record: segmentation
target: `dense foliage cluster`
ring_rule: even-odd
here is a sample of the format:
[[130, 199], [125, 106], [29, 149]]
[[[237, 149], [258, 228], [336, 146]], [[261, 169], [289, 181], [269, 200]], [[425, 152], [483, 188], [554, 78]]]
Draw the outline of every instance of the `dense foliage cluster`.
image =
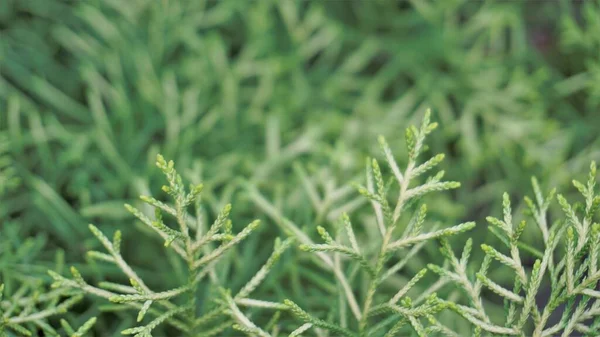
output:
[[[255, 336], [496, 336], [596, 336], [600, 333], [597, 256], [600, 242], [595, 160], [600, 160], [600, 89], [600, 1], [542, 1], [282, 1], [8, 0], [0, 2], [0, 336], [119, 336], [123, 333], [140, 336]], [[590, 168], [586, 182], [571, 181]]]

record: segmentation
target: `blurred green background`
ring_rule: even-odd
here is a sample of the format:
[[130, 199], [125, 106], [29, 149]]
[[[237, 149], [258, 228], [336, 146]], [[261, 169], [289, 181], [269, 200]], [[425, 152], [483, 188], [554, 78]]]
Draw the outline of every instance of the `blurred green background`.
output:
[[[158, 191], [162, 181], [153, 161], [157, 152], [174, 161], [188, 182], [205, 182], [205, 213], [210, 218], [226, 203], [232, 201], [235, 230], [257, 217], [266, 221], [259, 234], [251, 238], [222, 267], [233, 287], [243, 284], [270, 254], [272, 237], [285, 235], [276, 224], [281, 213], [314, 235], [316, 225], [332, 223], [344, 210], [368, 220], [371, 212], [349, 183], [362, 180], [366, 156], [379, 156], [376, 137], [383, 134], [404, 163], [404, 128], [418, 121], [428, 106], [441, 128], [429, 138], [430, 153], [446, 152], [446, 177], [463, 182], [461, 189], [430, 200], [430, 216], [448, 226], [470, 219], [480, 224], [472, 235], [483, 240], [486, 214], [499, 214], [501, 193], [508, 191], [519, 209], [523, 195], [530, 194], [529, 179], [535, 174], [546, 187], [566, 188], [573, 176], [585, 174], [589, 162], [600, 157], [600, 1], [355, 1], [231, 0], [215, 1], [95, 0], [79, 1], [37, 0], [1, 0], [0, 11], [0, 277], [6, 283], [44, 273], [64, 251], [66, 263], [78, 266], [90, 280], [118, 278], [119, 274], [110, 268], [85, 264], [84, 251], [98, 245], [86, 228], [89, 222], [110, 233], [118, 227], [124, 231], [125, 256], [154, 287], [162, 289], [178, 283], [177, 263], [160, 248], [163, 242], [150, 234], [138, 239], [141, 228], [122, 207], [125, 202], [139, 204], [136, 196]], [[279, 281], [319, 272], [311, 263], [297, 264], [295, 254], [276, 273], [263, 295], [273, 299], [309, 297], [320, 290], [282, 289]], [[115, 335], [131, 322], [130, 314], [118, 312], [102, 316], [96, 328], [100, 336]], [[439, 255], [434, 247], [420, 254], [401, 277], [409, 277]], [[71, 319], [83, 321], [99, 311], [88, 300]], [[314, 205], [305, 188], [308, 180], [317, 186], [322, 202]], [[533, 229], [525, 238], [533, 243], [540, 238]], [[297, 283], [317, 282], [308, 276]]]

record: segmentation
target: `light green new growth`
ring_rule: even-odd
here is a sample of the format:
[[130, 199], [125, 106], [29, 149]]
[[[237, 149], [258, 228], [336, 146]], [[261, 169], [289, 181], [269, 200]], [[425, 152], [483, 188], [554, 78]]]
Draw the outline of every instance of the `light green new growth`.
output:
[[[454, 255], [447, 241], [443, 241], [442, 252], [449, 264], [450, 268], [429, 265], [430, 269], [462, 288], [470, 302], [469, 306], [444, 301], [447, 306], [465, 318], [474, 326], [473, 335], [480, 336], [484, 331], [486, 334], [541, 337], [546, 336], [561, 336], [566, 337], [575, 335], [596, 336], [600, 333], [600, 292], [595, 289], [600, 276], [598, 269], [598, 254], [600, 247], [600, 225], [592, 221], [600, 203], [600, 198], [595, 191], [596, 177], [596, 164], [592, 162], [587, 185], [573, 180], [573, 185], [584, 197], [585, 203], [580, 212], [561, 195], [556, 196], [566, 219], [557, 221], [551, 226], [548, 222], [548, 208], [555, 194], [554, 189], [545, 198], [535, 178], [531, 180], [535, 195], [535, 202], [530, 198], [525, 199], [530, 214], [542, 235], [544, 248], [541, 252], [520, 242], [520, 238], [527, 225], [526, 221], [515, 223], [512, 216], [511, 203], [507, 193], [503, 198], [503, 219], [487, 217], [491, 231], [500, 238], [507, 248], [501, 249], [484, 244], [480, 247], [486, 255], [475, 279], [467, 273], [469, 242], [460, 261]], [[505, 321], [494, 321], [483, 306], [481, 290], [486, 288], [505, 300]], [[512, 289], [497, 283], [488, 275], [492, 263], [501, 263], [506, 271], [512, 273], [514, 282]], [[543, 281], [550, 283], [551, 293], [540, 307], [539, 295]], [[526, 268], [521, 257], [525, 253], [538, 257], [531, 268]], [[550, 324], [550, 317], [562, 305], [566, 305], [558, 322]], [[565, 254], [557, 254], [558, 247], [563, 247]]]
[[[378, 250], [361, 249], [348, 215], [344, 214], [341, 219], [348, 244], [339, 239], [335, 240], [324, 227], [318, 227], [318, 231], [325, 244], [304, 243], [299, 247], [305, 251], [326, 254], [336, 261], [336, 278], [344, 283], [349, 284], [348, 276], [343, 273], [339, 255], [345, 256], [359, 264], [364, 271], [368, 280], [368, 287], [363, 299], [357, 299], [352, 288], [344, 287], [345, 302], [350, 307], [353, 317], [354, 323], [346, 323], [345, 317], [341, 317], [339, 323], [326, 322], [306, 312], [297, 305], [289, 300], [285, 302], [296, 317], [305, 324], [292, 333], [296, 335], [313, 327], [329, 330], [335, 335], [354, 336], [372, 336], [378, 332], [389, 330], [386, 336], [393, 336], [409, 326], [422, 337], [437, 329], [435, 326], [424, 328], [424, 321], [445, 307], [433, 294], [423, 297], [425, 303], [415, 302], [405, 295], [425, 274], [427, 270], [423, 269], [392, 297], [384, 300], [378, 294], [379, 288], [391, 274], [386, 265], [392, 259], [401, 258], [391, 269], [398, 272], [407, 261], [401, 257], [405, 256], [408, 249], [436, 238], [445, 238], [474, 228], [474, 223], [470, 222], [447, 228], [428, 231], [423, 230], [426, 214], [426, 204], [416, 208], [412, 207], [423, 195], [436, 191], [443, 191], [459, 187], [460, 183], [451, 181], [442, 181], [443, 171], [419, 183], [417, 179], [440, 163], [445, 156], [439, 154], [420, 164], [418, 160], [425, 146], [425, 138], [438, 124], [430, 122], [430, 112], [427, 111], [420, 127], [411, 127], [406, 130], [406, 140], [409, 157], [405, 167], [402, 171], [384, 137], [379, 137], [379, 143], [388, 166], [393, 175], [393, 181], [397, 184], [398, 192], [394, 197], [391, 187], [385, 183], [381, 169], [376, 159], [368, 160], [366, 174], [367, 182], [366, 186], [358, 186], [358, 192], [371, 201], [376, 222], [366, 226], [377, 226], [381, 235]], [[400, 219], [406, 214], [412, 212], [411, 220], [402, 226]], [[395, 230], [399, 226], [405, 229], [401, 232]]]
[[[592, 221], [600, 205], [600, 198], [595, 191], [596, 165], [592, 162], [587, 185], [573, 180], [573, 185], [584, 197], [585, 205], [572, 205], [560, 194], [556, 197], [566, 219], [549, 224], [548, 210], [556, 193], [553, 189], [545, 198], [536, 179], [532, 178], [535, 200], [524, 198], [543, 240], [543, 250], [520, 241], [528, 221], [514, 221], [509, 195], [503, 194], [503, 218], [487, 217], [490, 231], [506, 248], [493, 244], [481, 244], [483, 259], [476, 267], [470, 260], [474, 239], [467, 240], [460, 256], [455, 256], [449, 238], [474, 228], [474, 223], [470, 222], [447, 228], [423, 231], [427, 210], [426, 204], [417, 205], [421, 196], [429, 192], [457, 188], [459, 183], [441, 181], [443, 172], [412, 186], [417, 177], [439, 164], [444, 157], [439, 154], [419, 165], [416, 161], [424, 146], [425, 136], [435, 128], [427, 113], [420, 128], [407, 128], [408, 161], [404, 170], [400, 168], [384, 138], [379, 141], [397, 189], [384, 179], [377, 160], [367, 161], [367, 186], [359, 186], [357, 191], [371, 202], [374, 221], [364, 226], [376, 227], [381, 236], [378, 248], [374, 249], [357, 237], [349, 216], [344, 214], [334, 235], [323, 226], [316, 226], [323, 243], [314, 243], [254, 190], [250, 191], [259, 206], [278, 219], [283, 228], [301, 241], [300, 249], [317, 254], [324, 268], [331, 270], [339, 284], [342, 307], [323, 318], [287, 299], [283, 304], [300, 323], [290, 336], [307, 334], [345, 336], [461, 336], [465, 332], [455, 331], [437, 318], [440, 311], [453, 312], [463, 317], [472, 326], [472, 336], [571, 336], [575, 335], [596, 336], [600, 333], [600, 292], [596, 288], [599, 279], [598, 256], [600, 249], [600, 225]], [[424, 245], [431, 244], [432, 239], [437, 239], [446, 263], [442, 266], [430, 264], [407, 281], [390, 298], [378, 291], [388, 278], [401, 270]], [[428, 268], [442, 278], [426, 288], [414, 302], [407, 294], [426, 276]], [[497, 321], [497, 316], [489, 315], [492, 305], [485, 300], [488, 292], [504, 300], [504, 321]], [[456, 297], [441, 298], [435, 293], [449, 288], [463, 291], [465, 304]], [[513, 274], [512, 285], [505, 284], [506, 277], [497, 281], [491, 269]], [[271, 336], [257, 327], [247, 326], [243, 331], [250, 335]], [[318, 197], [308, 178], [303, 176], [308, 195], [313, 199]], [[352, 263], [362, 271], [367, 287], [355, 283], [360, 280]], [[550, 321], [552, 314], [560, 311], [562, 318], [555, 322]], [[401, 260], [394, 264], [388, 263], [398, 252]], [[536, 259], [532, 265], [524, 262], [531, 257]], [[351, 319], [346, 316], [345, 305], [350, 309]], [[544, 299], [543, 289], [549, 289], [550, 294]], [[405, 214], [408, 221], [402, 225]], [[400, 225], [403, 231], [395, 231]]]
[[[168, 162], [159, 154], [156, 163], [166, 177], [168, 184], [161, 189], [173, 199], [172, 205], [160, 201], [150, 196], [142, 196], [141, 200], [155, 208], [154, 220], [150, 218], [137, 208], [126, 204], [126, 209], [137, 218], [164, 239], [164, 245], [175, 252], [186, 264], [188, 268], [187, 282], [173, 289], [163, 290], [151, 289], [135, 270], [121, 256], [121, 232], [117, 230], [111, 240], [94, 225], [88, 226], [107, 252], [93, 251], [87, 252], [90, 258], [116, 266], [129, 280], [129, 285], [106, 282], [102, 282], [95, 286], [87, 283], [80, 273], [75, 267], [71, 267], [72, 278], [66, 278], [54, 272], [49, 272], [56, 282], [52, 286], [61, 289], [79, 289], [85, 293], [106, 299], [118, 305], [137, 310], [137, 321], [140, 325], [121, 331], [125, 335], [133, 335], [137, 337], [149, 337], [158, 326], [164, 323], [189, 336], [215, 336], [237, 322], [240, 326], [252, 326], [237, 306], [282, 309], [277, 303], [255, 300], [248, 297], [261, 283], [279, 258], [290, 245], [291, 239], [281, 242], [277, 239], [273, 253], [266, 263], [234, 297], [227, 294], [225, 302], [213, 297], [212, 301], [220, 302], [207, 313], [200, 313], [196, 302], [200, 285], [204, 280], [220, 286], [219, 280], [213, 272], [215, 263], [231, 249], [254, 231], [259, 225], [259, 221], [253, 221], [237, 234], [232, 233], [232, 225], [228, 217], [232, 208], [229, 203], [224, 207], [210, 227], [206, 228], [200, 216], [194, 217], [188, 214], [188, 207], [193, 206], [199, 215], [201, 185], [192, 185], [188, 190], [184, 187], [181, 176], [175, 170], [173, 161]], [[162, 214], [173, 217], [176, 225], [171, 227]], [[212, 247], [212, 243], [216, 243], [217, 247]]]

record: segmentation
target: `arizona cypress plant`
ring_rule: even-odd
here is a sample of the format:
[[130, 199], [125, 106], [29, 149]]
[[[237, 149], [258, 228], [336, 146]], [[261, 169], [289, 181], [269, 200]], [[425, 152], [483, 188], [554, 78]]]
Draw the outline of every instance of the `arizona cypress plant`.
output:
[[[158, 236], [132, 241], [137, 229], [121, 203], [133, 195], [150, 194], [148, 186], [158, 175], [152, 164], [158, 150], [188, 170], [180, 172], [185, 180], [204, 183], [201, 217], [213, 220], [228, 201], [236, 206], [230, 217], [237, 226], [265, 215], [304, 245], [333, 245], [346, 250], [288, 254], [293, 262], [277, 267], [253, 294], [241, 296], [238, 291], [268, 257], [275, 232], [259, 229], [241, 244], [232, 246], [197, 285], [196, 316], [204, 318], [189, 335], [232, 324], [254, 336], [293, 331], [298, 324], [283, 305], [255, 300], [283, 301], [286, 297], [312, 316], [359, 334], [362, 325], [353, 312], [363, 313], [370, 288], [375, 288], [371, 308], [385, 302], [430, 263], [449, 273], [465, 275], [461, 284], [428, 270], [406, 293], [417, 307], [437, 288], [439, 307], [450, 306], [437, 315], [418, 318], [430, 336], [443, 325], [464, 337], [472, 323], [457, 316], [461, 306], [482, 309], [494, 325], [515, 330], [503, 321], [503, 302], [487, 279], [525, 299], [529, 286], [521, 284], [517, 291], [509, 268], [492, 258], [488, 272], [476, 275], [486, 252], [478, 248], [488, 231], [481, 218], [502, 203], [502, 190], [511, 195], [515, 233], [520, 223], [518, 211], [527, 205], [519, 197], [533, 174], [562, 190], [574, 174], [599, 156], [600, 92], [600, 1], [531, 2], [527, 1], [352, 1], [237, 1], [1, 0], [0, 9], [0, 196], [0, 273], [0, 283], [4, 283], [3, 311], [24, 284], [32, 296], [47, 294], [48, 276], [33, 275], [53, 267], [48, 260], [60, 246], [89, 285], [110, 281], [133, 288], [118, 265], [92, 253], [85, 264], [79, 252], [90, 249], [112, 257], [83, 225], [92, 222], [110, 239], [116, 223], [123, 223], [121, 256], [151, 290], [158, 291], [188, 286], [189, 262], [175, 250], [175, 245], [185, 252], [185, 238], [164, 229], [170, 248], [156, 250]], [[459, 260], [464, 235], [441, 242], [446, 263], [436, 243], [426, 239], [399, 251], [383, 264], [382, 283], [375, 285], [369, 275], [377, 269], [383, 240], [377, 218], [384, 219], [383, 210], [372, 211], [366, 206], [383, 207], [378, 201], [354, 192], [349, 182], [362, 179], [362, 162], [377, 134], [386, 136], [402, 170], [407, 162], [395, 136], [426, 104], [432, 107], [443, 131], [428, 135], [429, 151], [449, 153], [444, 170], [463, 187], [446, 193], [431, 193], [422, 199], [429, 205], [422, 227], [431, 232], [473, 219], [480, 225], [470, 233], [473, 248], [463, 274], [454, 268], [452, 253]], [[147, 302], [108, 303], [102, 298], [87, 297], [62, 316], [76, 327], [105, 309], [93, 329], [97, 336], [114, 336], [134, 324], [136, 317], [126, 310]], [[516, 241], [524, 274], [529, 281], [536, 258], [542, 260], [549, 235], [530, 223]], [[387, 197], [392, 209], [402, 188], [393, 171], [378, 157]], [[402, 238], [404, 228], [421, 209], [416, 197], [405, 203], [391, 241]], [[167, 311], [162, 302], [186, 305], [191, 290], [167, 300], [151, 303], [145, 322]], [[551, 275], [546, 270], [535, 296], [541, 320], [546, 296], [552, 295]], [[573, 313], [581, 297], [559, 303], [545, 325], [552, 327], [563, 312]], [[512, 259], [511, 241], [486, 240], [485, 244]], [[568, 252], [566, 228], [555, 243], [554, 260]], [[367, 191], [378, 196], [374, 164], [369, 160]], [[182, 335], [172, 324], [160, 324], [152, 335]], [[386, 312], [361, 323], [376, 336], [391, 325], [374, 332], [369, 327], [385, 320]], [[538, 315], [533, 309], [522, 329], [533, 334]], [[182, 232], [172, 215], [162, 210], [165, 227]], [[559, 202], [549, 203], [547, 221], [559, 219]], [[23, 325], [33, 334], [53, 335], [32, 321]], [[200, 254], [208, 254], [226, 241], [206, 242]], [[139, 212], [153, 221], [151, 205], [138, 203]], [[337, 335], [312, 326], [303, 335]], [[354, 255], [347, 227], [352, 229], [360, 255]], [[473, 285], [481, 281], [481, 292], [465, 291], [466, 279]], [[318, 238], [317, 225], [325, 229], [333, 244]], [[493, 224], [491, 233], [506, 240], [509, 234]], [[63, 334], [54, 315], [42, 320]], [[524, 304], [515, 303], [514, 320], [519, 323]], [[412, 179], [410, 188], [425, 183], [424, 175]], [[195, 238], [195, 217], [190, 211], [190, 235]], [[81, 291], [70, 287], [58, 303]], [[262, 314], [262, 309], [273, 309], [278, 320]], [[576, 225], [572, 233], [576, 251], [579, 236]], [[399, 334], [413, 334], [408, 322]], [[41, 302], [31, 313], [49, 309]], [[154, 230], [135, 220], [144, 233]], [[222, 331], [218, 335], [239, 335], [238, 331]], [[185, 322], [188, 312], [173, 316]], [[6, 165], [9, 152], [16, 165]], [[127, 293], [105, 288], [116, 296]], [[440, 322], [428, 326], [425, 318]], [[577, 215], [583, 210], [572, 203]], [[572, 260], [577, 271], [579, 258]]]
[[[357, 235], [348, 215], [344, 214], [332, 234], [324, 227], [317, 227], [324, 244], [315, 244], [289, 220], [279, 214], [283, 228], [301, 241], [301, 250], [315, 253], [326, 269], [330, 269], [337, 280], [342, 304], [328, 308], [325, 317], [290, 300], [284, 302], [288, 309], [301, 323], [291, 336], [298, 336], [314, 328], [319, 335], [325, 330], [336, 336], [394, 336], [403, 335], [434, 336], [461, 336], [465, 331], [455, 331], [440, 319], [439, 311], [453, 311], [464, 318], [475, 336], [549, 336], [598, 335], [600, 326], [600, 297], [596, 288], [600, 275], [597, 264], [600, 247], [600, 225], [593, 222], [600, 204], [600, 197], [595, 193], [596, 165], [592, 163], [587, 185], [573, 180], [573, 185], [585, 198], [584, 204], [571, 204], [561, 195], [557, 196], [565, 218], [550, 222], [549, 210], [556, 191], [552, 190], [545, 198], [536, 179], [532, 180], [535, 198], [524, 198], [543, 243], [543, 248], [523, 242], [522, 235], [527, 228], [527, 221], [514, 221], [508, 193], [503, 196], [503, 220], [488, 216], [489, 228], [495, 239], [481, 245], [482, 262], [470, 261], [474, 238], [469, 238], [458, 258], [452, 250], [449, 237], [474, 227], [474, 223], [467, 223], [445, 229], [435, 229], [422, 234], [427, 212], [425, 204], [419, 205], [420, 197], [426, 193], [458, 187], [458, 182], [441, 182], [442, 174], [436, 175], [413, 187], [410, 182], [440, 163], [444, 156], [438, 155], [419, 165], [415, 161], [424, 146], [424, 138], [434, 127], [427, 112], [421, 128], [411, 127], [406, 131], [409, 157], [405, 170], [400, 170], [385, 139], [379, 140], [393, 177], [386, 182], [377, 161], [369, 160], [367, 167], [367, 185], [359, 187], [359, 192], [372, 203], [375, 221], [364, 225], [377, 228], [381, 238], [376, 250]], [[402, 270], [423, 246], [433, 246], [435, 238], [439, 241], [441, 252], [446, 261], [442, 266], [429, 264], [392, 293], [382, 286], [390, 276]], [[407, 296], [424, 278], [428, 269], [441, 276], [439, 281], [421, 291], [416, 301]], [[504, 301], [505, 321], [500, 322], [497, 315], [491, 315], [496, 295]], [[277, 211], [259, 196], [255, 195], [256, 202], [264, 209], [277, 215]], [[399, 249], [410, 248], [397, 263], [387, 263]], [[398, 183], [395, 208], [389, 205], [394, 183]], [[434, 293], [448, 290], [454, 296], [442, 298]], [[506, 275], [511, 275], [511, 285], [506, 285]], [[462, 292], [466, 298], [456, 297], [457, 291]], [[317, 198], [316, 189], [312, 188], [312, 198]], [[396, 233], [393, 227], [403, 227], [401, 232]], [[360, 283], [360, 274], [368, 281]], [[349, 314], [342, 307], [350, 308]]]
[[[215, 263], [231, 249], [251, 234], [259, 226], [259, 220], [253, 221], [237, 234], [232, 233], [232, 223], [229, 219], [231, 204], [225, 205], [210, 227], [205, 227], [200, 212], [200, 196], [202, 185], [192, 185], [187, 191], [180, 176], [175, 169], [173, 161], [166, 162], [162, 155], [157, 155], [157, 165], [164, 174], [168, 182], [162, 189], [172, 198], [173, 204], [168, 204], [149, 196], [141, 196], [142, 201], [155, 208], [155, 216], [152, 220], [140, 210], [130, 205], [125, 205], [128, 211], [163, 238], [165, 247], [173, 250], [187, 265], [187, 282], [173, 289], [157, 291], [150, 288], [134, 269], [121, 255], [121, 232], [117, 230], [111, 240], [94, 225], [88, 227], [105, 248], [107, 252], [89, 251], [88, 256], [96, 260], [116, 265], [129, 280], [130, 285], [103, 281], [96, 286], [87, 283], [75, 267], [71, 267], [72, 278], [67, 278], [51, 271], [48, 273], [55, 279], [54, 288], [79, 289], [87, 294], [104, 298], [124, 309], [132, 308], [138, 311], [137, 318], [139, 325], [122, 331], [126, 335], [134, 335], [140, 337], [152, 336], [155, 329], [164, 323], [179, 331], [177, 334], [211, 336], [218, 335], [238, 321], [246, 329], [260, 330], [248, 320], [239, 307], [278, 308], [282, 305], [264, 301], [254, 300], [248, 297], [261, 283], [280, 256], [291, 245], [289, 240], [284, 242], [276, 241], [274, 252], [264, 266], [233, 296], [229, 290], [221, 289], [222, 295], [209, 299], [216, 303], [204, 313], [199, 312], [200, 305], [197, 301], [201, 283], [206, 281], [221, 286], [214, 270]], [[174, 218], [175, 228], [170, 226], [162, 214]], [[191, 206], [195, 211], [194, 217], [187, 213]], [[143, 323], [146, 316], [153, 317]]]
[[[427, 111], [420, 128], [411, 127], [406, 130], [406, 139], [408, 151], [408, 161], [406, 167], [401, 170], [384, 138], [380, 137], [379, 142], [392, 175], [386, 184], [377, 160], [373, 159], [367, 165], [367, 185], [358, 187], [359, 192], [371, 202], [377, 222], [366, 226], [377, 226], [380, 236], [378, 247], [374, 249], [363, 249], [348, 215], [344, 214], [338, 234], [333, 236], [323, 227], [318, 227], [318, 231], [323, 240], [323, 244], [301, 244], [301, 250], [315, 253], [325, 262], [329, 261], [332, 270], [343, 291], [345, 302], [350, 309], [352, 318], [350, 322], [341, 314], [339, 320], [325, 320], [309, 313], [290, 300], [284, 301], [290, 310], [303, 324], [290, 335], [297, 336], [311, 328], [330, 330], [333, 335], [354, 336], [393, 336], [406, 331], [407, 325], [422, 336], [442, 329], [435, 324], [428, 327], [421, 321], [428, 319], [444, 308], [443, 303], [438, 301], [433, 293], [421, 297], [420, 301], [413, 301], [406, 295], [411, 289], [426, 273], [428, 269], [423, 269], [393, 295], [378, 291], [389, 276], [401, 270], [407, 261], [407, 249], [424, 245], [436, 238], [445, 238], [471, 229], [475, 223], [470, 222], [447, 228], [424, 230], [427, 210], [426, 205], [418, 203], [422, 197], [431, 192], [449, 190], [460, 186], [459, 182], [443, 181], [443, 171], [419, 183], [419, 178], [439, 164], [445, 158], [441, 153], [423, 162], [417, 161], [425, 146], [425, 138], [438, 124], [430, 122], [430, 112]], [[354, 291], [357, 287], [344, 272], [342, 257], [358, 265], [367, 281], [367, 286], [360, 299]], [[392, 184], [397, 184], [397, 193], [392, 193]], [[387, 266], [392, 258], [396, 264]]]
[[[600, 196], [595, 192], [596, 178], [596, 164], [592, 161], [587, 185], [573, 179], [573, 184], [584, 197], [584, 204], [570, 204], [563, 195], [557, 195], [558, 202], [564, 213], [564, 217], [550, 224], [548, 210], [555, 194], [553, 189], [545, 198], [536, 180], [532, 180], [535, 200], [525, 198], [531, 216], [543, 240], [543, 248], [529, 246], [519, 240], [526, 227], [527, 221], [514, 222], [510, 199], [506, 193], [503, 198], [503, 218], [488, 217], [489, 229], [506, 247], [494, 247], [484, 243], [481, 247], [485, 256], [474, 278], [468, 271], [472, 240], [467, 241], [460, 259], [455, 256], [448, 242], [443, 238], [441, 251], [448, 262], [448, 269], [429, 264], [429, 268], [462, 289], [469, 299], [470, 305], [463, 305], [446, 301], [447, 306], [469, 321], [474, 327], [474, 336], [488, 335], [543, 336], [597, 336], [600, 332], [600, 293], [597, 289], [600, 272], [598, 268], [598, 255], [600, 248], [600, 224], [592, 222], [600, 204]], [[505, 301], [505, 320], [501, 322], [488, 315], [482, 299], [482, 290], [487, 288]], [[512, 289], [494, 281], [488, 271], [493, 266], [513, 275]], [[530, 269], [522, 258], [526, 254], [537, 258]], [[550, 294], [546, 300], [540, 296], [544, 286], [550, 288]], [[551, 323], [550, 318], [553, 314], [562, 312], [559, 322]]]

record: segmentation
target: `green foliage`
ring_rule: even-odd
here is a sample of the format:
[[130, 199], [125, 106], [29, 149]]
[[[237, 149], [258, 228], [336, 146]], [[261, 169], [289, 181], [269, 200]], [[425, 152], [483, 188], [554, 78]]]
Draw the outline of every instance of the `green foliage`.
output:
[[[95, 286], [87, 283], [77, 268], [71, 267], [72, 278], [67, 278], [53, 271], [49, 272], [54, 280], [53, 287], [60, 289], [78, 289], [87, 294], [103, 298], [116, 304], [112, 310], [129, 309], [137, 310], [137, 326], [123, 330], [121, 334], [139, 337], [148, 337], [153, 335], [153, 331], [162, 324], [168, 324], [181, 333], [192, 336], [197, 333], [204, 335], [217, 335], [232, 324], [231, 318], [243, 322], [248, 321], [237, 306], [256, 307], [278, 307], [276, 303], [264, 301], [256, 301], [248, 297], [262, 282], [281, 255], [291, 245], [289, 240], [284, 242], [276, 241], [274, 252], [266, 263], [233, 297], [227, 293], [225, 302], [213, 306], [206, 312], [201, 312], [197, 299], [202, 281], [218, 288], [222, 286], [214, 270], [214, 265], [235, 246], [251, 234], [260, 225], [258, 220], [252, 222], [237, 234], [232, 233], [232, 226], [229, 214], [232, 208], [229, 203], [225, 206], [211, 225], [207, 226], [200, 214], [200, 198], [203, 185], [198, 184], [185, 188], [182, 177], [175, 170], [173, 161], [168, 162], [159, 154], [156, 164], [162, 171], [168, 183], [161, 188], [172, 198], [172, 205], [160, 201], [150, 196], [142, 196], [141, 200], [155, 209], [153, 221], [140, 210], [130, 205], [125, 205], [128, 211], [164, 239], [164, 246], [174, 251], [187, 267], [186, 282], [173, 289], [157, 291], [151, 289], [126, 261], [121, 254], [122, 244], [121, 232], [116, 230], [111, 241], [95, 225], [88, 225], [91, 231], [107, 252], [89, 251], [88, 256], [92, 259], [115, 265], [129, 280], [129, 284], [102, 282]], [[175, 227], [167, 224], [162, 214], [174, 218]], [[192, 205], [195, 211], [195, 216], [190, 215], [188, 210]], [[147, 315], [152, 318], [142, 323]], [[259, 329], [252, 325], [248, 329]], [[230, 311], [231, 319], [226, 314]]]
[[[90, 333], [97, 336], [121, 336], [121, 331], [144, 335], [192, 334], [239, 336], [242, 330], [251, 335], [395, 334], [392, 321], [397, 320], [399, 334], [458, 335], [492, 334], [482, 326], [536, 332], [546, 307], [550, 313], [542, 334], [563, 334], [570, 318], [590, 311], [594, 288], [578, 289], [593, 265], [594, 194], [588, 211], [589, 186], [569, 182], [599, 157], [599, 1], [0, 0], [0, 283], [5, 284], [3, 311], [21, 286], [30, 298], [65, 290], [55, 306], [82, 293], [82, 283], [112, 294], [110, 296], [86, 296], [66, 313], [23, 325], [34, 335], [52, 335], [38, 324], [46, 324], [62, 335], [76, 333], [92, 317], [98, 317]], [[431, 106], [440, 132], [411, 127], [404, 135], [401, 132]], [[546, 186], [555, 186], [562, 196], [545, 196], [534, 179], [534, 197], [522, 199], [532, 175]], [[407, 316], [386, 309], [362, 321], [364, 307], [375, 308], [395, 297], [395, 307]], [[177, 161], [182, 179], [161, 159], [160, 170], [152, 169], [158, 152]], [[43, 302], [22, 311], [24, 317], [54, 307]], [[49, 289], [51, 269], [69, 289]], [[53, 259], [62, 255], [75, 269], [71, 277]], [[565, 286], [568, 291], [585, 290], [564, 300], [551, 290]], [[443, 163], [444, 177], [461, 182], [461, 188], [431, 172]], [[589, 328], [594, 336], [594, 324], [574, 323], [572, 335]], [[164, 195], [150, 192], [159, 190], [162, 170], [169, 182]], [[211, 270], [196, 285], [189, 276], [201, 270]], [[452, 226], [470, 221], [479, 224], [467, 233], [458, 233], [472, 225]], [[546, 265], [543, 262], [550, 243], [556, 246]], [[245, 226], [260, 218], [263, 224], [244, 237], [253, 228]], [[134, 286], [129, 279], [133, 271], [143, 282]], [[288, 246], [305, 250], [279, 256]], [[195, 306], [187, 309], [189, 293], [195, 292]], [[274, 246], [275, 237], [293, 237], [295, 243], [284, 240]], [[162, 299], [150, 300], [144, 286]], [[261, 285], [245, 296], [242, 288]], [[401, 192], [407, 170], [413, 173]], [[389, 254], [382, 254], [382, 246], [393, 246]], [[520, 211], [531, 213], [525, 224]]]

